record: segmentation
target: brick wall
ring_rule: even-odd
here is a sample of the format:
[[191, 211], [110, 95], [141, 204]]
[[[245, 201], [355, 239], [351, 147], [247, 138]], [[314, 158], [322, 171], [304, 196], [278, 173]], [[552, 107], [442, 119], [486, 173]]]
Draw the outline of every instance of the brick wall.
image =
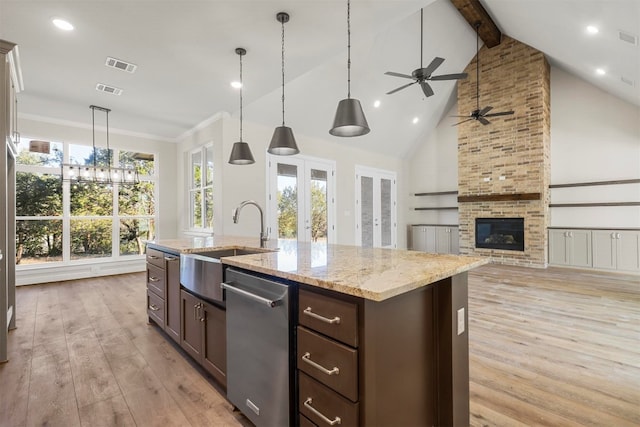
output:
[[[489, 256], [495, 261], [508, 264], [545, 267], [547, 262], [547, 226], [549, 221], [550, 143], [550, 69], [543, 53], [504, 35], [501, 44], [491, 49], [482, 46], [480, 53], [480, 107], [493, 106], [492, 112], [515, 110], [515, 115], [490, 118], [490, 124], [485, 126], [474, 120], [458, 125], [458, 196], [495, 195], [533, 193], [540, 193], [540, 200], [525, 201], [475, 202], [459, 202], [460, 239], [460, 253]], [[525, 252], [475, 248], [475, 221], [476, 217], [523, 217], [525, 224]], [[467, 115], [476, 108], [476, 63], [475, 59], [465, 68], [470, 77], [458, 82], [458, 114]]]

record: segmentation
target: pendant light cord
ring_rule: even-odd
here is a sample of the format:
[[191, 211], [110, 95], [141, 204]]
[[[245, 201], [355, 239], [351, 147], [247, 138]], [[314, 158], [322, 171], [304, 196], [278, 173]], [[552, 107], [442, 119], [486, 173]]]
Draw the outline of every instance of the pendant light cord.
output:
[[240, 59], [240, 109], [240, 142], [242, 142], [243, 127], [242, 122], [243, 124], [243, 88], [242, 67], [242, 56], [244, 56], [240, 53], [239, 55]]
[[351, 44], [350, 39], [351, 35], [350, 26], [350, 0], [348, 0], [347, 5], [347, 25], [348, 47], [348, 59], [347, 63], [348, 67], [348, 98], [350, 98], [350, 92], [351, 72], [350, 74], [351, 68], [351, 63], [350, 52]]
[[420, 46], [420, 68], [423, 68], [423, 10], [421, 7], [421, 14], [420, 18], [421, 20], [420, 24], [421, 32], [420, 30], [421, 35]]
[[285, 70], [284, 72], [285, 62], [284, 56], [285, 54], [285, 39], [284, 24], [285, 20], [283, 19], [281, 22], [282, 31], [281, 40], [281, 52], [282, 82], [282, 126], [285, 127]]
[[96, 167], [96, 157], [95, 136], [95, 107], [91, 105], [92, 115], [92, 136], [93, 156], [93, 161], [94, 171]]

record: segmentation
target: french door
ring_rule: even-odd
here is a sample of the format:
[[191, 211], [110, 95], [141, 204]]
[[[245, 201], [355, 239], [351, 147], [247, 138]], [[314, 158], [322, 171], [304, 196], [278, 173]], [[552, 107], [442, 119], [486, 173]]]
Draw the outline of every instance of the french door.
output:
[[356, 245], [366, 247], [397, 248], [397, 215], [396, 208], [397, 204], [396, 177], [395, 172], [387, 171], [360, 166], [356, 166], [356, 187], [355, 191], [356, 203]]
[[268, 213], [270, 237], [275, 238], [320, 243], [335, 243], [335, 163], [331, 161], [303, 156], [287, 157], [268, 156], [269, 193], [268, 200], [269, 207]]

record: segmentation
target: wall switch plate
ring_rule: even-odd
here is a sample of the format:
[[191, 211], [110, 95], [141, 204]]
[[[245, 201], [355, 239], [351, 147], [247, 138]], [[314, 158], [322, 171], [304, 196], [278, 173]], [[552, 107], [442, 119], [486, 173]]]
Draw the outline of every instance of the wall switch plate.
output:
[[484, 177], [483, 180], [485, 182], [490, 182], [491, 180], [491, 178], [489, 177]]
[[457, 335], [460, 335], [465, 332], [465, 309], [464, 307], [457, 310]]
[[506, 177], [504, 176], [499, 176], [499, 180], [502, 181], [506, 180]]

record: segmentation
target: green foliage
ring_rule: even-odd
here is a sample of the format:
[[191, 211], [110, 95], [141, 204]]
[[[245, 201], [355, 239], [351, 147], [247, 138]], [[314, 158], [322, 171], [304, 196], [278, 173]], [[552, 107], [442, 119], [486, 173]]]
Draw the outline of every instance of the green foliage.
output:
[[278, 207], [278, 222], [279, 238], [297, 238], [297, 215], [298, 211], [297, 196], [297, 189], [289, 186], [283, 189], [283, 191], [278, 191], [277, 197]]
[[316, 182], [312, 182], [311, 189], [311, 235], [312, 241], [316, 242], [320, 238], [327, 238], [327, 212], [326, 187], [321, 185]]
[[71, 220], [71, 255], [72, 259], [76, 259], [86, 257], [107, 256], [111, 256], [111, 245], [112, 219], [101, 219], [97, 220]]

